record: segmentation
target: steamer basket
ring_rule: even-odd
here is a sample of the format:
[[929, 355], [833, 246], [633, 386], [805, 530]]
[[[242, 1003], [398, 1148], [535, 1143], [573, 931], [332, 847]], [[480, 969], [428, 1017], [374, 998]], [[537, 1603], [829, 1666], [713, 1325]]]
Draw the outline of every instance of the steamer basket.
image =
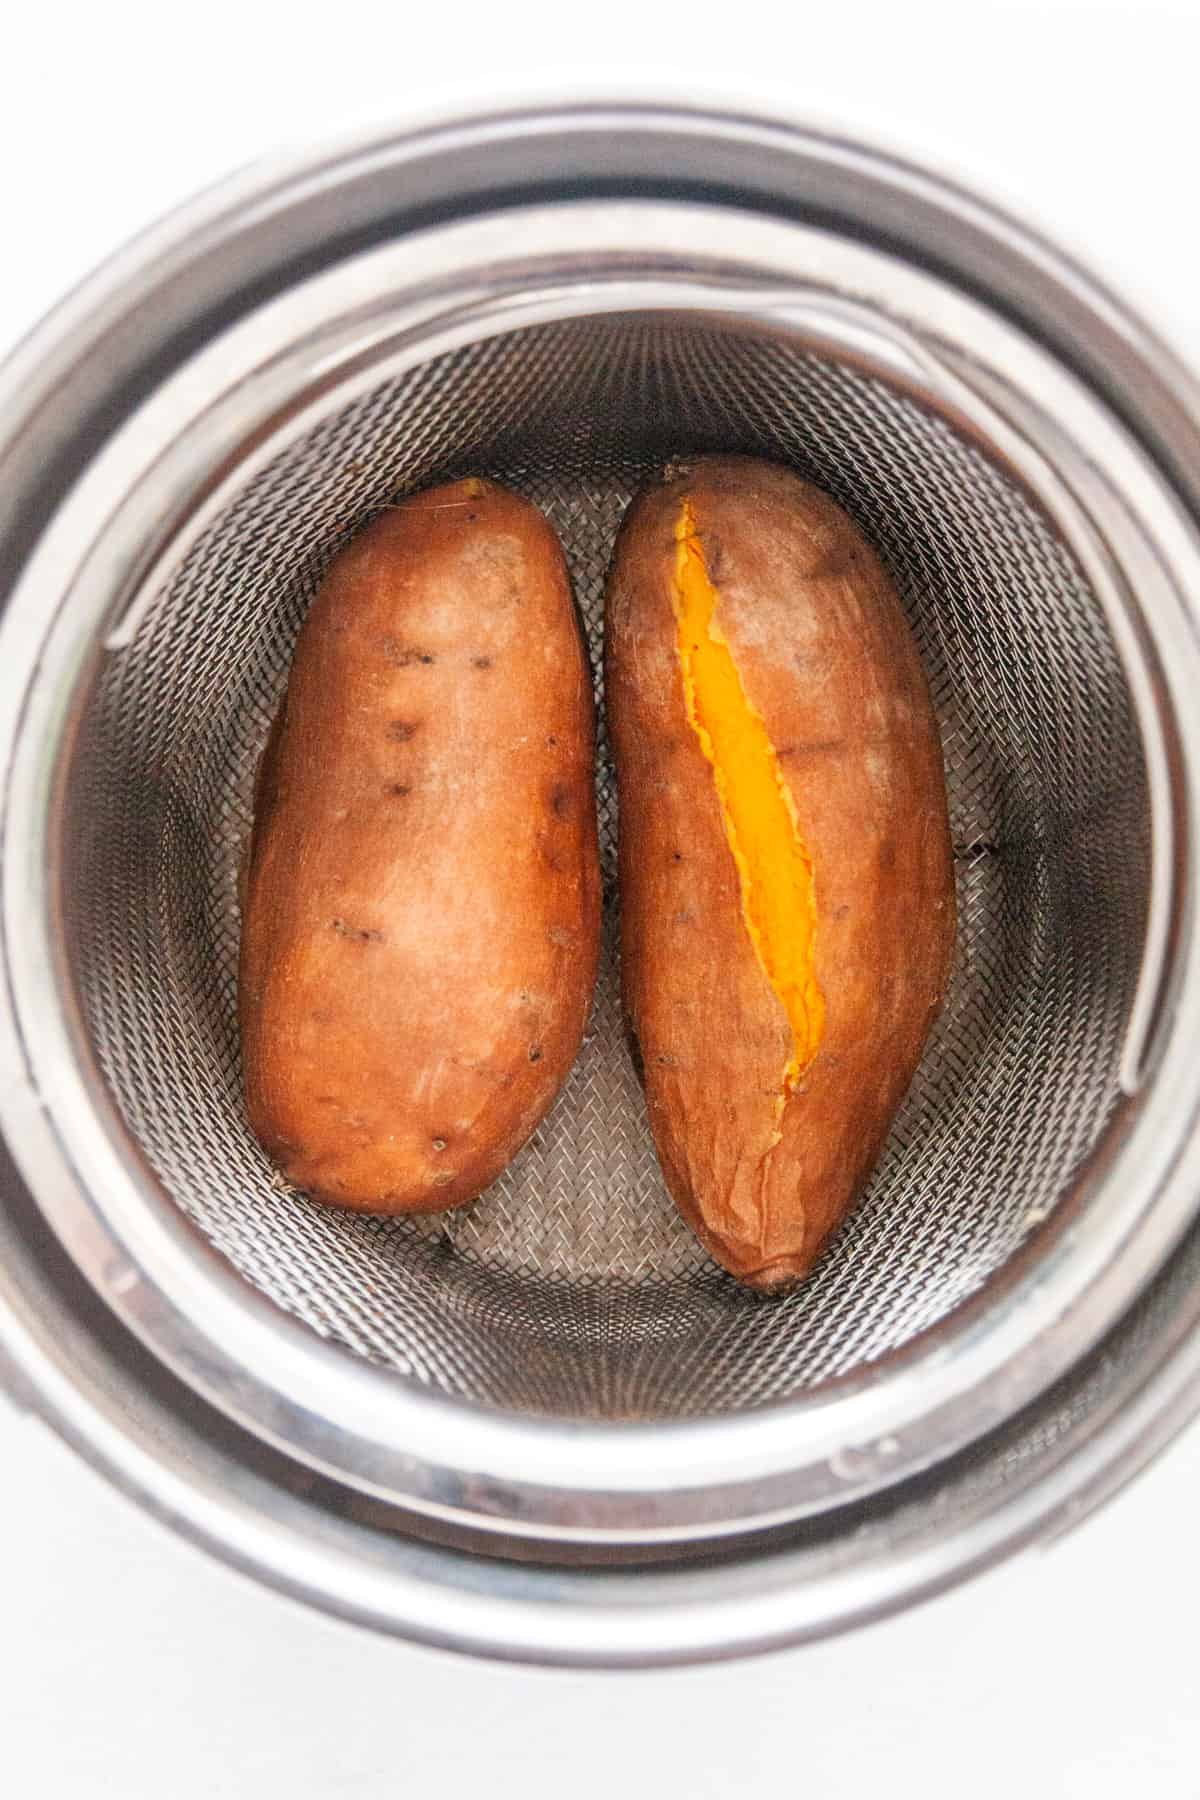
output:
[[[719, 1654], [840, 1624], [955, 1576], [1149, 1453], [1191, 1383], [1197, 1100], [1193, 821], [1199, 768], [1195, 399], [1187, 379], [1114, 302], [1009, 221], [885, 156], [776, 125], [699, 113], [590, 106], [435, 126], [227, 187], [93, 280], [10, 365], [0, 418], [1, 763], [4, 894], [3, 1126], [14, 1165], [4, 1192], [0, 1326], [20, 1389], [107, 1469], [223, 1553], [334, 1608], [415, 1635], [516, 1656], [609, 1662]], [[584, 1050], [551, 1115], [502, 1179], [472, 1209], [415, 1223], [339, 1214], [282, 1185], [247, 1131], [236, 1034], [237, 887], [253, 772], [307, 605], [337, 547], [396, 496], [458, 474], [488, 473], [536, 499], [564, 538], [599, 677], [602, 582], [618, 519], [637, 482], [670, 456], [712, 448], [788, 461], [851, 511], [891, 569], [920, 644], [941, 721], [957, 872], [960, 938], [950, 998], [869, 1189], [804, 1288], [781, 1302], [752, 1298], [707, 1262], [666, 1198], [620, 1026], [616, 973], [615, 792], [602, 728], [597, 766], [607, 910], [600, 988]]]

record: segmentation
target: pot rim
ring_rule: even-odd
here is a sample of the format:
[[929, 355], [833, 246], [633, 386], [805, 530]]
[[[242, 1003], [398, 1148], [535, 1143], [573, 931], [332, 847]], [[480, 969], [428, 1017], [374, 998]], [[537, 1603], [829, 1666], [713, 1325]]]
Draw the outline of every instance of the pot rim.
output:
[[[378, 1480], [375, 1382], [381, 1377], [279, 1314], [222, 1265], [184, 1222], [163, 1215], [157, 1200], [141, 1219], [133, 1257], [129, 1240], [113, 1235], [111, 1214], [88, 1193], [77, 1175], [78, 1161], [57, 1138], [50, 1121], [74, 1078], [66, 1056], [72, 1030], [64, 1012], [54, 1044], [47, 1038], [36, 1075], [26, 1062], [27, 1038], [13, 1031], [13, 1015], [35, 1016], [58, 987], [50, 978], [54, 960], [51, 936], [46, 934], [35, 957], [10, 958], [6, 971], [12, 1011], [5, 1020], [3, 1114], [9, 1142], [75, 1258], [123, 1321], [161, 1349], [165, 1312], [176, 1308], [166, 1336], [192, 1317], [190, 1310], [177, 1311], [175, 1296], [205, 1290], [204, 1309], [218, 1324], [203, 1354], [225, 1353], [224, 1323], [234, 1326], [234, 1339], [252, 1347], [237, 1386], [207, 1382], [194, 1349], [175, 1343], [165, 1360], [241, 1421], [253, 1420], [257, 1432], [313, 1465], [329, 1469], [369, 1491], [405, 1495], [408, 1504], [442, 1517], [462, 1517], [509, 1532], [527, 1530], [538, 1536], [582, 1537], [597, 1544], [628, 1536], [640, 1542], [738, 1529], [809, 1510], [814, 1499], [790, 1493], [781, 1507], [774, 1478], [794, 1475], [795, 1424], [801, 1413], [812, 1419], [830, 1402], [805, 1400], [783, 1404], [746, 1417], [667, 1426], [578, 1426], [510, 1419], [427, 1393], [406, 1394], [397, 1408], [396, 1377], [384, 1377], [394, 1425], [385, 1480]], [[844, 183], [851, 168], [889, 180], [908, 179], [927, 205], [940, 201], [946, 221], [957, 218], [975, 232], [988, 220], [1009, 257], [1024, 255], [1043, 283], [1051, 269], [1074, 305], [1090, 304], [1106, 332], [1116, 331], [1129, 353], [1149, 357], [1155, 383], [1172, 386], [1172, 364], [1133, 319], [1114, 312], [1114, 302], [1017, 226], [932, 177], [845, 141], [776, 124], [678, 109], [597, 106], [560, 114], [543, 111], [452, 123], [401, 138], [367, 141], [331, 157], [299, 162], [288, 173], [240, 180], [187, 210], [144, 241], [141, 254], [129, 252], [43, 326], [0, 379], [0, 470], [21, 462], [20, 418], [29, 416], [40, 389], [44, 405], [65, 367], [93, 355], [133, 284], [145, 308], [155, 282], [177, 283], [189, 260], [202, 256], [212, 232], [228, 236], [231, 220], [243, 220], [272, 205], [302, 207], [306, 191], [326, 204], [347, 171], [369, 166], [389, 172], [388, 189], [413, 158], [429, 157], [468, 145], [525, 142], [543, 154], [557, 142], [561, 150], [574, 131], [591, 138], [593, 157], [610, 146], [614, 131], [622, 144], [639, 133], [659, 134], [660, 144], [674, 131], [676, 154], [683, 143], [709, 146], [712, 164], [720, 163], [719, 148], [752, 148], [757, 132], [760, 180], [769, 160], [781, 158], [794, 182], [799, 176], [798, 161], [827, 153]], [[1161, 1179], [1155, 1237], [1139, 1257], [1121, 1235], [1110, 1232], [1105, 1251], [1105, 1304], [1088, 1312], [1076, 1294], [1065, 1334], [1059, 1300], [1045, 1272], [1069, 1253], [1079, 1268], [1079, 1233], [1084, 1225], [1081, 1205], [1068, 1206], [1039, 1242], [1040, 1275], [1023, 1268], [1012, 1271], [1023, 1309], [1041, 1305], [1046, 1328], [1018, 1378], [1004, 1338], [992, 1338], [999, 1415], [979, 1406], [980, 1395], [967, 1384], [950, 1394], [958, 1430], [938, 1439], [938, 1455], [957, 1447], [1039, 1393], [1095, 1343], [1106, 1325], [1132, 1302], [1191, 1218], [1194, 1207], [1196, 1083], [1180, 1058], [1187, 1022], [1199, 1017], [1195, 957], [1187, 937], [1176, 939], [1177, 965], [1166, 1020], [1169, 1030], [1156, 1047], [1153, 1078], [1136, 1102], [1137, 1119], [1127, 1120], [1106, 1141], [1108, 1193], [1114, 1193], [1119, 1181], [1137, 1181], [1148, 1191]], [[817, 1504], [842, 1504], [879, 1485], [903, 1479], [933, 1460], [929, 1442], [900, 1443], [882, 1462], [865, 1448], [896, 1436], [884, 1416], [882, 1430], [869, 1404], [859, 1409], [864, 1428], [850, 1432], [850, 1443], [863, 1454], [856, 1476], [834, 1474]], [[18, 596], [49, 592], [42, 582], [78, 576], [54, 537], [76, 527], [70, 509], [94, 509], [105, 491], [96, 466], [80, 480], [64, 484], [53, 526], [41, 530], [35, 555], [24, 564]], [[30, 923], [47, 924], [48, 868], [31, 869], [10, 858], [6, 931], [25, 951]], [[362, 1421], [361, 1442], [368, 1448], [352, 1468], [328, 1456], [328, 1418], [301, 1399], [315, 1391], [299, 1379], [299, 1371], [349, 1403], [338, 1416]], [[1175, 380], [1173, 397], [1191, 440], [1189, 447], [1180, 430], [1164, 443], [1152, 417], [1144, 420], [1145, 435], [1157, 443], [1161, 468], [1200, 464], [1184, 453], [1200, 449], [1195, 393], [1189, 382]], [[1152, 545], [1186, 561], [1196, 555], [1193, 530], [1180, 502], [1196, 503], [1192, 489], [1170, 496], [1175, 505], [1156, 508]], [[152, 388], [147, 358], [138, 362], [141, 380], [128, 387], [133, 408], [121, 430], [145, 430], [146, 418], [172, 381], [184, 385], [206, 354], [194, 350], [194, 323], [190, 363]], [[1178, 697], [1193, 666], [1195, 619], [1183, 606], [1169, 659], [1161, 659], [1157, 677]], [[283, 1346], [293, 1374], [274, 1388], [263, 1382], [263, 1406], [246, 1406], [245, 1369], [263, 1367], [253, 1354], [269, 1342]], [[1192, 876], [1177, 856], [1159, 875], [1157, 892], [1173, 885], [1172, 904], [1161, 902], [1159, 929], [1165, 947], [1170, 919], [1190, 911]], [[40, 695], [5, 693], [10, 708], [28, 722], [40, 706], [44, 719], [62, 718], [69, 707], [63, 685], [43, 681]], [[29, 765], [24, 800], [8, 816], [22, 834], [49, 800], [47, 770]], [[856, 1377], [838, 1397], [837, 1447], [845, 1449], [850, 1418], [846, 1403], [879, 1393], [881, 1381], [897, 1377], [894, 1364], [884, 1376]], [[1128, 486], [1144, 503], [1154, 486], [1151, 464], [1129, 443]], [[642, 1439], [671, 1469], [673, 1486], [646, 1486]], [[919, 1341], [922, 1384], [938, 1373], [940, 1349], [935, 1332], [928, 1343]], [[84, 1080], [73, 1099], [99, 1122], [108, 1103]], [[616, 1495], [615, 1511], [600, 1507], [580, 1526], [580, 1498], [606, 1492]], [[63, 670], [80, 667], [86, 647], [76, 632], [74, 643], [60, 644]], [[113, 1147], [108, 1128], [98, 1126], [87, 1142], [103, 1164]], [[140, 1185], [147, 1200], [146, 1170], [134, 1177], [127, 1159], [123, 1170], [110, 1160], [106, 1173]], [[756, 230], [813, 237], [814, 227], [771, 225], [755, 217]], [[671, 1514], [662, 1507], [663, 1491], [702, 1497]], [[235, 333], [253, 337], [256, 316], [248, 313], [222, 340], [223, 355]], [[1196, 793], [1187, 792], [1180, 852], [1188, 847]], [[27, 632], [45, 624], [43, 609], [29, 606], [20, 624]], [[478, 219], [470, 226], [426, 227], [444, 248], [448, 229], [478, 233]], [[1009, 1311], [1009, 1328], [1027, 1338], [1028, 1311]], [[1161, 746], [1158, 754], [1160, 785], [1169, 780], [1170, 746]], [[945, 288], [939, 305], [973, 306], [961, 292]], [[1164, 787], [1158, 796], [1162, 828], [1173, 811]], [[780, 183], [781, 211], [795, 202], [789, 184]], [[964, 374], [951, 360], [944, 366], [952, 387]], [[264, 308], [287, 306], [286, 296], [259, 304], [258, 323]], [[909, 270], [916, 282], [936, 285], [936, 277]], [[1064, 380], [1086, 393], [1083, 382], [1059, 369]], [[1124, 389], [1127, 406], [1136, 406], [1142, 394]], [[1162, 1136], [1163, 1119], [1174, 1123], [1174, 1140]], [[155, 1272], [170, 1266], [172, 1275], [165, 1288]], [[967, 1333], [994, 1308], [981, 1306]], [[723, 1440], [714, 1466], [711, 1433]], [[16, 481], [13, 491], [23, 500], [30, 484]], [[369, 261], [387, 253], [376, 249], [357, 253]], [[1194, 767], [1200, 767], [1196, 741], [1188, 743]], [[43, 493], [43, 520], [56, 509]], [[430, 353], [427, 336], [416, 354], [421, 361]], [[5, 626], [7, 645], [13, 642], [11, 610]], [[856, 258], [882, 255], [857, 246]], [[420, 1442], [426, 1461], [414, 1457], [413, 1442]], [[828, 1471], [830, 1440], [826, 1437], [822, 1456]], [[1015, 454], [1021, 420], [1013, 420]], [[293, 234], [303, 232], [300, 219], [292, 218]], [[597, 180], [614, 180], [610, 171], [600, 170]], [[39, 581], [30, 583], [30, 570], [37, 565]], [[746, 229], [746, 216], [739, 213], [739, 234]], [[599, 1473], [609, 1485], [604, 1490], [595, 1483]], [[1149, 1028], [1153, 994], [1143, 1023]], [[1174, 720], [1187, 719], [1175, 703]], [[1045, 356], [1030, 342], [1029, 355]], [[531, 1467], [543, 1478], [529, 1481]], [[65, 442], [75, 434], [62, 427]], [[1162, 1204], [1168, 1189], [1173, 1204]], [[1040, 335], [1054, 341], [1048, 327]]]

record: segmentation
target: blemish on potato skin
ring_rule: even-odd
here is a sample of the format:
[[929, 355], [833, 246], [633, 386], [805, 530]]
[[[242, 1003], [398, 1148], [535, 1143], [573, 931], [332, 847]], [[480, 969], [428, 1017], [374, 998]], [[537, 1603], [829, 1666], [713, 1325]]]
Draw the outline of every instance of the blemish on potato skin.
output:
[[826, 546], [818, 553], [813, 566], [807, 573], [807, 579], [815, 581], [855, 574], [866, 558], [866, 547], [847, 539], [840, 534], [834, 542]]
[[393, 741], [400, 742], [407, 742], [414, 736], [419, 728], [419, 721], [411, 721], [400, 719], [394, 719], [389, 722], [386, 735]]
[[548, 928], [547, 937], [549, 942], [559, 948], [570, 948], [574, 941], [574, 934], [566, 927], [555, 925]]
[[531, 1046], [528, 1052], [528, 1060], [532, 1063], [537, 1063], [542, 1059], [543, 1053], [543, 1048], [536, 1044]]
[[485, 655], [480, 655], [472, 658], [472, 666], [477, 669], [482, 670], [486, 670], [492, 668], [492, 657]]
[[550, 794], [550, 806], [553, 813], [559, 817], [563, 817], [571, 811], [572, 797], [570, 788], [564, 784], [557, 784]]
[[456, 1178], [454, 1171], [439, 1171], [432, 1176], [432, 1185], [443, 1186], [450, 1184]]
[[843, 737], [802, 743], [788, 743], [776, 749], [776, 759], [780, 762], [800, 758], [842, 754], [846, 749], [846, 741]]
[[710, 530], [706, 531], [700, 530], [695, 535], [704, 555], [705, 563], [710, 581], [717, 587], [723, 570], [723, 549], [721, 543]]
[[353, 926], [339, 916], [330, 921], [332, 929], [341, 937], [358, 942], [382, 942], [384, 938], [383, 932], [375, 928], [365, 928]]
[[428, 666], [433, 664], [436, 660], [433, 654], [420, 648], [405, 645], [392, 635], [386, 633], [380, 641], [385, 660], [393, 667], [404, 668], [420, 665]]
[[385, 790], [389, 795], [399, 798], [408, 796], [412, 791], [411, 786], [407, 784], [397, 782], [388, 784]]
[[431, 1145], [434, 1151], [441, 1152], [447, 1148], [447, 1139], [443, 1137], [434, 1137], [431, 1141]]

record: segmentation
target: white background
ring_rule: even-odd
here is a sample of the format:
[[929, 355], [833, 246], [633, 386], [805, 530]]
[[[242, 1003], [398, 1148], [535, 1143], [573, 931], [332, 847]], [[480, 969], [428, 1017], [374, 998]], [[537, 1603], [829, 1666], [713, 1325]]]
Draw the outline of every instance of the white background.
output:
[[[472, 1664], [372, 1638], [301, 1611], [203, 1559], [118, 1500], [41, 1429], [0, 1404], [0, 1788], [21, 1800], [113, 1794], [127, 1800], [285, 1794], [297, 1800], [417, 1793], [433, 1796], [718, 1796], [802, 1790], [826, 1800], [885, 1792], [953, 1797], [1200, 1797], [1200, 1662], [1195, 1647], [1200, 1431], [1194, 1430], [1129, 1492], [1075, 1534], [913, 1614], [838, 1642], [731, 1667], [639, 1676], [545, 1674]], [[574, 3], [329, 5], [313, 24], [302, 6], [213, 0], [195, 9], [112, 0], [86, 8], [26, 0], [19, 19], [7, 8], [2, 34], [0, 351], [119, 241], [198, 187], [260, 154], [440, 103], [599, 87], [748, 100], [856, 127], [949, 168], [1039, 221], [1125, 289], [1200, 366], [1200, 18], [1194, 5], [856, 3], [706, 6], [606, 0], [593, 10]]]

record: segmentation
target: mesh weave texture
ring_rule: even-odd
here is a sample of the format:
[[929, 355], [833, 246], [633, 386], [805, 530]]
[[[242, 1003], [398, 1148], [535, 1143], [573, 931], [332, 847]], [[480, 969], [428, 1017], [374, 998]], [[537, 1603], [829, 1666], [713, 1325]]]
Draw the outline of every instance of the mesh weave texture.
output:
[[[68, 938], [85, 1019], [120, 1110], [175, 1202], [250, 1283], [320, 1333], [383, 1365], [458, 1396], [522, 1411], [597, 1417], [655, 1417], [732, 1410], [809, 1390], [901, 1345], [981, 1287], [1049, 1210], [1095, 1140], [1114, 1101], [1121, 1039], [1137, 973], [1148, 875], [1145, 787], [1131, 702], [1103, 617], [1079, 570], [1040, 513], [980, 450], [913, 400], [866, 376], [777, 341], [693, 321], [639, 315], [538, 327], [456, 351], [358, 398], [281, 453], [234, 497], [159, 595], [131, 646], [107, 658], [79, 737], [73, 773]], [[804, 1288], [781, 1302], [752, 1298], [708, 1263], [665, 1195], [620, 1022], [615, 957], [615, 793], [601, 713], [598, 771], [606, 909], [602, 971], [586, 1046], [549, 1118], [503, 1177], [469, 1210], [417, 1223], [339, 1214], [289, 1190], [273, 1175], [243, 1119], [236, 1029], [237, 869], [247, 833], [252, 772], [285, 681], [294, 636], [333, 552], [397, 494], [458, 474], [490, 473], [538, 501], [563, 537], [589, 632], [599, 695], [602, 586], [617, 523], [637, 482], [671, 454], [736, 449], [789, 461], [851, 511], [891, 569], [918, 637], [941, 720], [955, 844], [960, 930], [951, 995], [869, 1189]]]

